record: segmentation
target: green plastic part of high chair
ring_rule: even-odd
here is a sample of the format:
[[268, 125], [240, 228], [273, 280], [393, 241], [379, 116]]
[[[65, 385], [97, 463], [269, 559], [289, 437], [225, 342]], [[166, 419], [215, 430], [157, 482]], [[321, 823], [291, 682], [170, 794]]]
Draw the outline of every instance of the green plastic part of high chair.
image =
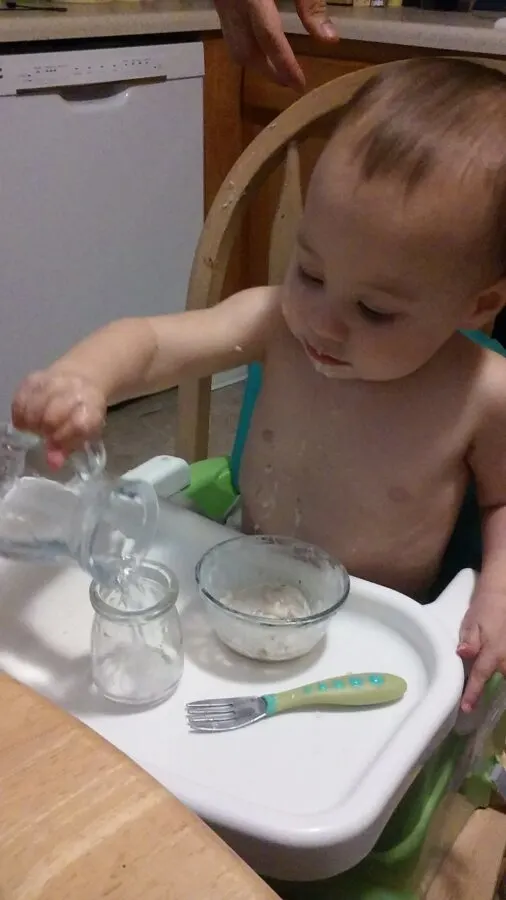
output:
[[207, 517], [222, 522], [228, 511], [233, 506], [239, 495], [239, 473], [242, 456], [248, 433], [251, 419], [257, 398], [261, 388], [262, 370], [259, 364], [255, 363], [248, 367], [248, 372], [235, 440], [230, 457], [222, 457], [206, 460], [191, 465], [191, 484], [183, 493], [191, 502], [193, 507]]
[[233, 484], [229, 457], [217, 457], [196, 462], [191, 465], [191, 483], [183, 493], [196, 511], [207, 517], [219, 522], [223, 522], [238, 496]]
[[[418, 890], [440, 835], [446, 809], [450, 811], [456, 802], [457, 788], [455, 774], [457, 767], [473, 740], [472, 736], [467, 737], [450, 734], [423, 767], [395, 811], [372, 852], [355, 867], [340, 875], [325, 881], [308, 884], [286, 883], [268, 879], [268, 883], [283, 900], [419, 900]], [[496, 760], [494, 756], [482, 761], [479, 774], [473, 775], [473, 790], [469, 797], [466, 792], [467, 778], [461, 789], [461, 799], [458, 803], [459, 813], [463, 804], [467, 818], [479, 806], [489, 806], [492, 785], [489, 777]], [[491, 701], [502, 680], [499, 676], [490, 683], [488, 693]], [[454, 840], [464, 820], [455, 829]]]

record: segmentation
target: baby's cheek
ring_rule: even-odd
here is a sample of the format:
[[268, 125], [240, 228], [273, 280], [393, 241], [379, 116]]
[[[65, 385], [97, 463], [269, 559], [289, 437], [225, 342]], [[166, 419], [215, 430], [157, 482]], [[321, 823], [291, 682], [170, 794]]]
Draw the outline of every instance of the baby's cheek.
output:
[[301, 300], [294, 291], [291, 292], [283, 291], [281, 302], [281, 308], [285, 321], [292, 332], [297, 333], [305, 317]]

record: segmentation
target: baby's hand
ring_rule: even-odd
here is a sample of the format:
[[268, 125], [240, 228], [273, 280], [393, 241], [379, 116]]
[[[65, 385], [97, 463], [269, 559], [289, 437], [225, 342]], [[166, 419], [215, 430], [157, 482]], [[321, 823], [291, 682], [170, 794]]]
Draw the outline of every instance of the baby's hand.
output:
[[86, 441], [94, 439], [100, 435], [104, 425], [107, 405], [106, 398], [101, 390], [89, 379], [69, 371], [56, 372], [50, 369], [32, 374], [18, 387], [12, 405], [12, 419], [14, 426], [20, 430], [34, 433], [44, 437], [48, 445], [48, 461], [58, 467], [69, 453], [81, 447]]
[[506, 597], [504, 592], [479, 592], [472, 601], [461, 627], [458, 653], [463, 660], [474, 660], [462, 700], [461, 707], [464, 712], [472, 712], [488, 679], [497, 671], [506, 676]]

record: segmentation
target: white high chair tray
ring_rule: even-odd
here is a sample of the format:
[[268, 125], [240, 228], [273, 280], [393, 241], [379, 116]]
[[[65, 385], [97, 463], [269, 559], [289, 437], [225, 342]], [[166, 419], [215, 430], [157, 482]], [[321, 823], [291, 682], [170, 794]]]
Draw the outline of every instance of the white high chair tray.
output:
[[[185, 670], [179, 689], [169, 701], [152, 710], [134, 711], [102, 700], [89, 684], [89, 640], [92, 612], [88, 599], [88, 578], [77, 569], [51, 569], [6, 562], [0, 562], [0, 667], [61, 705], [129, 756], [211, 824], [248, 861], [263, 874], [294, 880], [325, 878], [353, 866], [370, 851], [422, 760], [450, 729], [456, 716], [463, 680], [462, 666], [455, 654], [455, 637], [437, 617], [437, 604], [426, 608], [383, 588], [354, 580], [349, 600], [333, 621], [326, 642], [309, 656], [293, 663], [254, 663], [229, 652], [210, 632], [194, 583], [194, 566], [203, 551], [228, 535], [227, 530], [188, 511], [164, 503], [158, 542], [150, 555], [175, 569], [181, 583], [180, 601], [185, 645]], [[386, 671], [405, 677], [409, 688], [403, 701], [390, 707], [351, 711], [307, 711], [275, 717], [234, 732], [204, 735], [188, 733], [183, 709], [186, 701], [207, 697], [271, 692], [347, 672]], [[470, 594], [469, 581], [458, 593], [467, 597], [455, 606], [455, 629]]]

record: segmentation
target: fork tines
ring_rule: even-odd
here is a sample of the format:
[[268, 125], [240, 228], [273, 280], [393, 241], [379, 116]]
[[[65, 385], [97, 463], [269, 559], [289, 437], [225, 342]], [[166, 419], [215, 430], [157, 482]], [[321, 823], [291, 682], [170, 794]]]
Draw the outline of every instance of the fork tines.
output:
[[230, 730], [238, 728], [263, 716], [263, 708], [260, 708], [259, 698], [253, 697], [239, 697], [235, 698], [212, 699], [196, 701], [186, 704], [185, 711], [188, 724], [192, 731], [211, 731]]

